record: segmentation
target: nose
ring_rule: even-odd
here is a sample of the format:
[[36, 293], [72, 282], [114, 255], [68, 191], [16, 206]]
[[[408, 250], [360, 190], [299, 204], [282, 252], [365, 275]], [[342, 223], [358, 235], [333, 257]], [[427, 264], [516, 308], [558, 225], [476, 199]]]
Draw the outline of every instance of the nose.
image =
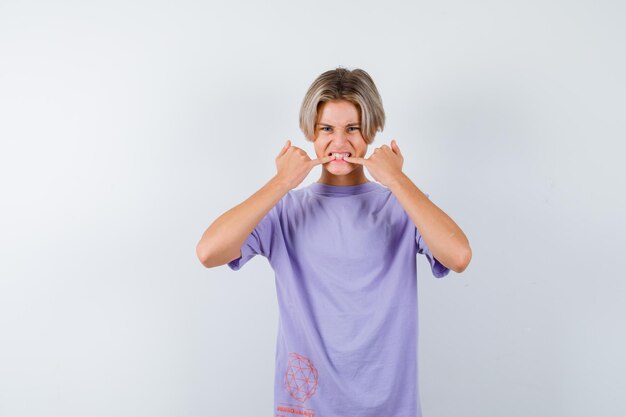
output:
[[333, 144], [337, 145], [335, 146], [340, 146], [346, 144], [348, 141], [348, 137], [347, 133], [340, 130], [333, 135], [332, 140]]

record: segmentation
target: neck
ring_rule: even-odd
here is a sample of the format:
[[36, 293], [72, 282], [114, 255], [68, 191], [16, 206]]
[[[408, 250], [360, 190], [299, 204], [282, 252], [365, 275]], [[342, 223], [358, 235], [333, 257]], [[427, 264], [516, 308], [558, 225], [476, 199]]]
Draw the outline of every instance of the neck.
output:
[[336, 175], [332, 174], [325, 169], [323, 169], [322, 174], [317, 182], [319, 183], [336, 186], [346, 186], [359, 185], [365, 183], [370, 182], [364, 174], [362, 165], [356, 169], [348, 174], [344, 175]]

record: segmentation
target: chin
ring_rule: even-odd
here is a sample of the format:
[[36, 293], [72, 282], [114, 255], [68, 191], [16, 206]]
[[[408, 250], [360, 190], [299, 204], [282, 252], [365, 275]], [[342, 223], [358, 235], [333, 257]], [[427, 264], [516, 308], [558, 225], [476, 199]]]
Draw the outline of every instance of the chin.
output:
[[350, 174], [350, 173], [354, 170], [349, 167], [343, 167], [339, 168], [334, 168], [328, 169], [328, 172], [335, 175], [339, 175], [338, 176]]

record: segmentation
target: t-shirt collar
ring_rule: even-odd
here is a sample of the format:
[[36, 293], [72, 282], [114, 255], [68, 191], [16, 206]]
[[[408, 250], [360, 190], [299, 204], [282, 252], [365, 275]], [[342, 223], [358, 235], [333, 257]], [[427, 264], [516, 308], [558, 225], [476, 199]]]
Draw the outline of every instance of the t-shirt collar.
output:
[[375, 190], [382, 187], [375, 182], [371, 181], [357, 185], [343, 186], [337, 186], [325, 184], [317, 182], [312, 183], [309, 187], [311, 191], [319, 194], [332, 195], [354, 195], [361, 194]]

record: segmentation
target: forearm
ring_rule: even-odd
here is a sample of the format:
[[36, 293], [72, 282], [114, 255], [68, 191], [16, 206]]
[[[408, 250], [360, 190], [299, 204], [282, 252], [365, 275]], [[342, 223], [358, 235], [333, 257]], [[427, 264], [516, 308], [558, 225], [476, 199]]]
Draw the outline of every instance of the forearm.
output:
[[388, 186], [411, 219], [434, 257], [447, 267], [457, 272], [461, 272], [465, 269], [471, 258], [471, 250], [467, 237], [455, 222], [444, 212], [435, 205], [403, 172]]
[[247, 238], [254, 229], [265, 216], [280, 200], [289, 190], [289, 186], [275, 176], [254, 194], [244, 201], [226, 212], [216, 219], [205, 231], [196, 248], [197, 255], [203, 265], [210, 267], [222, 265], [240, 256], [240, 249]]

